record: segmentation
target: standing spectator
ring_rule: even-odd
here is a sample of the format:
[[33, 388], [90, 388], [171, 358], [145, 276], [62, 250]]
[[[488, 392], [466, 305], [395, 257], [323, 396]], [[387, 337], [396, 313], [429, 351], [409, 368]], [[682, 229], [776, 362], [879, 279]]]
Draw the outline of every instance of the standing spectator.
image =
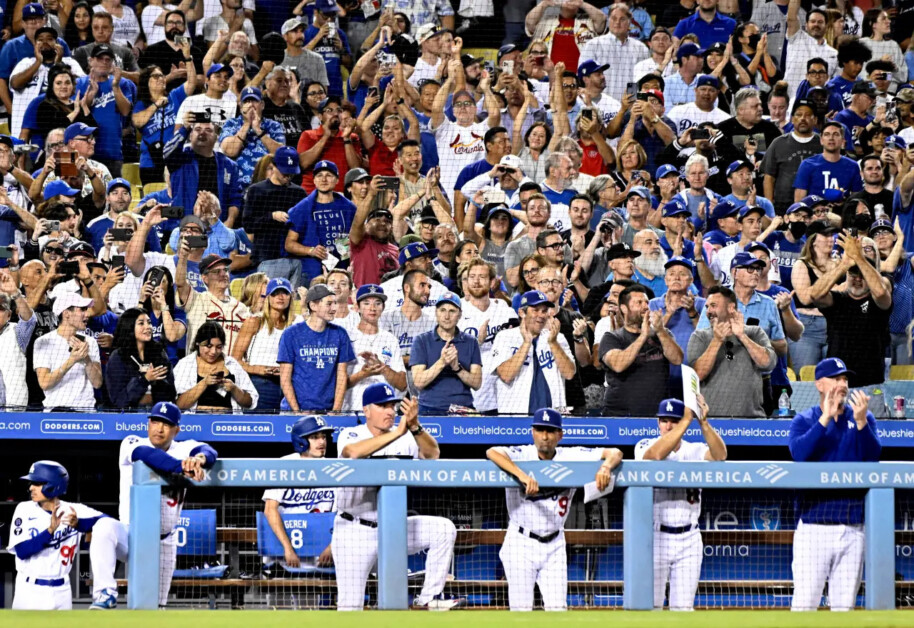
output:
[[64, 30], [64, 39], [74, 52], [79, 47], [93, 42], [92, 25], [92, 21], [94, 13], [86, 0], [78, 0], [74, 5]]
[[85, 73], [90, 72], [90, 59], [92, 50], [96, 44], [107, 44], [114, 53], [115, 67], [122, 69], [122, 76], [127, 79], [136, 82], [140, 70], [132, 46], [122, 45], [111, 41], [114, 33], [114, 24], [112, 16], [104, 11], [96, 11], [91, 18], [91, 36], [87, 42], [74, 49], [72, 55]]
[[477, 339], [459, 330], [456, 325], [461, 320], [462, 310], [460, 297], [452, 292], [447, 292], [439, 298], [436, 304], [437, 325], [431, 330], [416, 337], [411, 351], [410, 368], [415, 386], [419, 391], [420, 414], [435, 416], [463, 413], [474, 409], [472, 392], [479, 389], [482, 382], [481, 355]]
[[280, 367], [278, 361], [279, 345], [282, 334], [291, 324], [291, 302], [294, 291], [290, 282], [282, 278], [271, 278], [266, 286], [262, 312], [248, 318], [243, 324], [237, 341], [232, 350], [232, 356], [248, 374], [254, 387], [258, 392], [258, 410], [266, 412], [279, 412], [283, 394], [280, 384]]
[[242, 0], [220, 0], [221, 13], [208, 17], [202, 21], [202, 32], [204, 41], [210, 46], [216, 41], [220, 31], [228, 31], [228, 39], [237, 32], [244, 32], [252, 46], [257, 46], [257, 39], [252, 21], [246, 17], [242, 4]]
[[153, 340], [153, 326], [147, 312], [139, 308], [131, 308], [119, 317], [112, 344], [114, 350], [109, 357], [105, 372], [105, 382], [108, 396], [114, 408], [131, 409], [150, 406], [161, 401], [174, 401], [177, 395], [171, 363], [162, 346]]
[[771, 258], [777, 269], [781, 286], [789, 290], [793, 290], [792, 275], [793, 268], [804, 246], [806, 230], [811, 220], [811, 210], [804, 203], [793, 203], [787, 210], [783, 217], [775, 217], [772, 222], [775, 226], [775, 230], [763, 241], [771, 252]]
[[112, 39], [115, 43], [129, 47], [135, 46], [141, 33], [141, 27], [132, 8], [122, 5], [120, 0], [103, 0], [93, 8], [95, 12], [106, 12], [113, 17], [114, 33]]
[[626, 84], [631, 81], [635, 65], [649, 56], [648, 48], [641, 41], [629, 37], [632, 15], [628, 5], [621, 3], [617, 3], [610, 6], [608, 15], [609, 33], [592, 39], [584, 45], [580, 58], [593, 60], [600, 65], [606, 65], [610, 68], [606, 72], [606, 93], [621, 102], [625, 92]]
[[[405, 272], [402, 282], [403, 297], [402, 304], [384, 312], [379, 322], [379, 327], [391, 333], [398, 341], [402, 358], [405, 366], [409, 367], [411, 349], [416, 337], [434, 328], [436, 320], [431, 311], [423, 309], [428, 304], [431, 287], [431, 281], [425, 270], [413, 269]], [[410, 385], [411, 392], [416, 389]]]
[[826, 190], [838, 190], [858, 192], [863, 188], [859, 165], [853, 160], [842, 155], [842, 147], [845, 143], [845, 126], [838, 122], [828, 121], [820, 131], [822, 153], [803, 160], [798, 169], [794, 182], [794, 202], [798, 202], [808, 195], [824, 196]]
[[[354, 284], [358, 287], [368, 284], [378, 284], [384, 275], [399, 268], [399, 253], [397, 247], [390, 240], [393, 222], [393, 215], [388, 209], [374, 206], [380, 190], [380, 179], [376, 177], [371, 180], [367, 195], [359, 201], [349, 234], [349, 244]], [[356, 171], [351, 171], [347, 175], [347, 181], [350, 174]]]
[[[189, 64], [185, 83], [167, 91], [167, 78], [162, 69], [155, 65], [148, 66], [139, 74], [137, 100], [133, 110], [132, 122], [142, 135], [140, 142], [140, 174], [142, 182], [146, 184], [164, 181], [164, 147], [173, 137], [177, 121], [177, 112], [187, 97], [192, 96], [196, 88], [197, 77], [193, 64]], [[189, 43], [184, 43], [183, 49], [189, 53]]]
[[40, 337], [35, 342], [33, 362], [39, 385], [44, 392], [44, 409], [49, 410], [94, 410], [96, 401], [93, 389], [102, 388], [103, 382], [98, 344], [93, 337], [85, 335], [89, 310], [94, 301], [73, 292], [66, 292], [53, 301], [53, 313], [60, 321], [56, 330]]
[[311, 128], [309, 119], [298, 100], [298, 94], [291, 91], [291, 86], [294, 75], [288, 70], [278, 65], [266, 77], [265, 84], [263, 117], [280, 123], [283, 129], [286, 145], [292, 147], [297, 147], [302, 132]]
[[209, 67], [206, 73], [205, 93], [187, 97], [180, 106], [176, 115], [176, 125], [188, 124], [189, 114], [196, 114], [200, 120], [208, 116], [211, 123], [222, 125], [235, 116], [237, 105], [237, 96], [230, 88], [230, 78], [233, 71], [230, 66], [217, 63]]
[[661, 312], [650, 312], [647, 290], [642, 285], [634, 285], [623, 290], [619, 297], [619, 305], [624, 321], [623, 327], [605, 334], [600, 341], [599, 357], [601, 362], [606, 368], [606, 388], [602, 411], [604, 416], [649, 416], [661, 399], [667, 396], [670, 366], [680, 365], [683, 360], [683, 352], [666, 326]]
[[[855, 607], [863, 570], [865, 539], [863, 529], [864, 509], [862, 496], [839, 495], [822, 499], [822, 493], [807, 491], [797, 495], [795, 506], [797, 528], [794, 537], [794, 557], [792, 565], [794, 588], [791, 609], [797, 611], [818, 610], [826, 578], [828, 582], [830, 609], [838, 611], [850, 611]], [[789, 435], [789, 447], [792, 459], [798, 462], [824, 462], [845, 466], [849, 463], [879, 462], [881, 447], [874, 415], [867, 410], [869, 397], [862, 391], [849, 392], [849, 376], [854, 375], [839, 358], [828, 358], [817, 365], [815, 371], [815, 385], [819, 395], [819, 404], [800, 413], [793, 419]]]
[[429, 283], [430, 293], [424, 305], [434, 305], [437, 301], [447, 290], [443, 284], [435, 279], [431, 279], [431, 275], [440, 276], [434, 271], [432, 259], [437, 253], [437, 249], [428, 249], [424, 243], [414, 242], [403, 247], [400, 252], [399, 259], [400, 273], [380, 285], [398, 308], [406, 298], [404, 293], [405, 275], [412, 270], [421, 270], [429, 275]]
[[762, 160], [761, 171], [764, 175], [764, 196], [772, 201], [777, 212], [783, 212], [794, 203], [795, 196], [793, 183], [800, 166], [803, 161], [820, 153], [822, 144], [819, 137], [814, 131], [816, 120], [816, 107], [811, 101], [798, 99], [794, 103], [791, 117], [792, 131], [774, 140]]
[[686, 34], [694, 34], [698, 39], [698, 44], [703, 48], [708, 48], [717, 43], [725, 44], [729, 42], [732, 33], [736, 26], [736, 21], [732, 18], [722, 14], [718, 10], [718, 0], [698, 0], [697, 9], [691, 16], [683, 19], [676, 25], [673, 34], [676, 41], [681, 40]]
[[[0, 354], [4, 355], [0, 363], [0, 376], [5, 388], [5, 410], [25, 410], [29, 400], [29, 390], [27, 380], [27, 371], [28, 367], [26, 355], [31, 344], [38, 321], [24, 294], [20, 291], [9, 271], [2, 271], [0, 275]], [[12, 307], [15, 302], [17, 322], [12, 322]]]
[[650, 56], [636, 64], [633, 70], [632, 79], [639, 84], [639, 90], [643, 89], [640, 81], [647, 75], [652, 74], [666, 79], [675, 74], [676, 68], [672, 61], [674, 50], [671, 31], [665, 27], [659, 27], [652, 32], [647, 43], [650, 50]]
[[332, 323], [337, 309], [336, 295], [326, 285], [318, 284], [308, 291], [305, 303], [308, 313], [306, 320], [287, 329], [280, 339], [278, 357], [280, 368], [280, 383], [284, 396], [281, 409], [300, 413], [308, 411], [324, 412], [341, 410], [347, 386], [347, 374], [348, 364], [356, 359], [348, 334], [342, 328]]
[[679, 68], [678, 72], [666, 79], [663, 91], [666, 109], [670, 111], [674, 106], [692, 103], [695, 99], [695, 92], [698, 78], [703, 66], [704, 61], [699, 47], [690, 41], [688, 41], [679, 45], [675, 52]]
[[326, 89], [328, 85], [328, 72], [321, 55], [305, 47], [305, 30], [308, 25], [297, 18], [291, 18], [282, 23], [281, 34], [286, 43], [285, 55], [280, 66], [295, 70], [303, 85], [310, 87], [309, 83], [314, 80]]
[[632, 141], [644, 151], [646, 158], [642, 167], [649, 171], [655, 171], [660, 163], [658, 156], [664, 148], [676, 139], [676, 124], [670, 118], [665, 115], [664, 96], [661, 90], [651, 89], [638, 94], [646, 94], [646, 100], [636, 100], [632, 106], [619, 143], [627, 146]]
[[500, 331], [495, 338], [490, 361], [486, 371], [497, 375], [496, 387], [499, 412], [506, 414], [532, 414], [536, 409], [551, 407], [565, 407], [565, 380], [571, 379], [575, 372], [574, 358], [566, 340], [560, 333], [560, 323], [554, 316], [554, 305], [543, 292], [532, 290], [522, 296], [519, 307], [521, 323], [519, 327]]
[[76, 87], [78, 96], [83, 96], [91, 89], [96, 92], [92, 107], [92, 114], [99, 125], [97, 134], [98, 142], [95, 152], [95, 157], [106, 165], [114, 176], [120, 176], [124, 157], [122, 147], [122, 134], [124, 127], [124, 119], [130, 115], [136, 98], [136, 86], [130, 81], [122, 77], [122, 71], [114, 66], [114, 51], [106, 44], [96, 44], [90, 55], [90, 72], [88, 76], [78, 79]]
[[666, 289], [663, 295], [649, 300], [649, 308], [651, 312], [658, 311], [663, 315], [662, 322], [664, 327], [670, 331], [679, 347], [688, 347], [689, 340], [696, 327], [697, 322], [704, 309], [705, 298], [691, 293], [695, 274], [695, 263], [690, 259], [679, 256], [673, 256], [664, 265], [665, 270], [664, 279]]
[[[776, 355], [761, 327], [745, 325], [744, 315], [737, 308], [737, 298], [729, 288], [716, 286], [709, 289], [704, 311], [712, 327], [692, 333], [688, 348], [688, 360], [700, 378], [703, 392], [713, 415], [727, 417], [765, 417], [762, 373], [772, 370], [776, 364]], [[740, 390], [742, 394], [734, 395], [734, 390]]]
[[775, 219], [774, 207], [770, 200], [756, 193], [755, 182], [756, 169], [754, 164], [747, 160], [736, 160], [727, 167], [727, 179], [730, 185], [731, 193], [722, 199], [732, 201], [734, 205], [742, 209], [748, 206], [758, 207], [762, 210], [762, 214], [769, 219]]
[[409, 79], [410, 84], [418, 88], [420, 81], [432, 80], [438, 76], [440, 65], [448, 63], [439, 56], [441, 40], [440, 36], [447, 31], [439, 30], [434, 23], [428, 23], [419, 28], [416, 34], [416, 42], [419, 47], [419, 57], [413, 65], [414, 70]]
[[872, 51], [865, 45], [855, 38], [851, 38], [837, 46], [837, 56], [838, 66], [842, 70], [826, 83], [826, 87], [832, 96], [836, 95], [840, 97], [844, 108], [851, 104], [852, 90], [866, 63], [872, 59]]
[[634, 259], [634, 274], [632, 278], [635, 282], [647, 287], [655, 296], [663, 296], [666, 290], [666, 285], [664, 279], [664, 271], [668, 258], [659, 241], [660, 236], [652, 229], [643, 229], [634, 236], [631, 250], [642, 254]]
[[344, 121], [342, 118], [343, 110], [341, 98], [334, 96], [329, 96], [320, 103], [318, 110], [320, 117], [320, 127], [302, 133], [297, 148], [300, 158], [300, 164], [303, 171], [302, 187], [311, 194], [315, 189], [315, 175], [314, 166], [318, 163], [332, 163], [337, 172], [336, 191], [343, 192], [343, 179], [350, 168], [358, 168], [362, 166], [361, 144], [357, 133], [354, 134], [355, 120], [348, 116]]
[[787, 12], [786, 47], [787, 60], [784, 71], [784, 79], [788, 82], [791, 99], [795, 95], [806, 73], [807, 59], [820, 58], [826, 62], [828, 76], [837, 70], [837, 50], [829, 45], [825, 38], [827, 19], [824, 9], [815, 8], [807, 12], [805, 30], [801, 28], [799, 18], [800, 0], [789, 0]]
[[175, 366], [175, 384], [178, 395], [176, 403], [182, 410], [225, 413], [240, 412], [257, 408], [258, 394], [246, 372], [234, 358], [226, 355], [225, 331], [217, 321], [207, 321], [196, 330], [191, 352]]
[[164, 150], [165, 162], [169, 172], [174, 205], [183, 206], [187, 214], [196, 204], [198, 193], [204, 191], [214, 194], [219, 201], [221, 211], [220, 218], [228, 228], [234, 228], [240, 217], [240, 208], [242, 201], [240, 174], [237, 164], [223, 153], [214, 151], [219, 132], [211, 117], [205, 114], [194, 116], [189, 112], [186, 116], [179, 119], [181, 124]]
[[164, 13], [164, 39], [157, 42], [150, 42], [139, 61], [143, 68], [156, 65], [166, 73], [166, 90], [170, 92], [186, 80], [189, 71], [188, 66], [193, 63], [197, 82], [201, 81], [204, 74], [204, 68], [202, 64], [203, 52], [194, 45], [189, 46], [179, 45], [176, 40], [179, 36], [189, 37], [187, 30], [187, 13], [179, 9], [173, 9]]
[[905, 57], [898, 43], [891, 37], [892, 21], [887, 12], [880, 8], [873, 8], [866, 12], [863, 24], [861, 42], [872, 50], [872, 59], [883, 59], [887, 57], [894, 65], [895, 69], [892, 73], [891, 85], [896, 89], [900, 85], [908, 82], [908, 68]]
[[580, 50], [585, 44], [605, 31], [607, 18], [598, 8], [582, 0], [543, 0], [527, 13], [525, 20], [526, 35], [534, 40], [545, 41], [549, 47], [549, 57], [555, 63], [561, 62], [572, 71], [577, 71], [580, 55]]
[[[177, 6], [171, 3], [165, 4], [164, 0], [150, 0], [142, 10], [140, 17], [142, 28], [146, 41], [146, 50], [166, 39], [168, 30], [177, 26], [184, 26], [184, 16], [189, 16], [191, 22], [195, 22], [203, 16], [203, 3], [196, 3], [191, 0], [181, 0]], [[169, 14], [173, 11], [180, 12], [181, 21], [179, 22]]]
[[177, 365], [179, 350], [183, 353], [187, 328], [186, 312], [175, 305], [175, 292], [172, 272], [164, 266], [153, 266], [144, 275], [138, 306], [148, 313], [152, 327], [152, 340], [163, 347], [172, 366]]
[[782, 134], [773, 122], [763, 119], [763, 108], [758, 89], [747, 87], [738, 91], [733, 98], [733, 108], [736, 114], [732, 117], [718, 122], [718, 128], [730, 141], [736, 147], [746, 152], [747, 143], [761, 153], [766, 152], [774, 140]]
[[312, 25], [305, 30], [304, 39], [308, 42], [304, 47], [317, 53], [322, 57], [327, 70], [328, 84], [328, 95], [343, 97], [343, 86], [342, 69], [352, 70], [353, 64], [347, 35], [335, 25], [339, 8], [335, 0], [315, 0], [313, 4], [314, 9]]
[[875, 126], [873, 116], [869, 115], [869, 110], [875, 105], [877, 98], [875, 86], [870, 81], [857, 81], [850, 86], [849, 92], [845, 94], [845, 108], [834, 115], [833, 119], [844, 126], [848, 137], [846, 148], [847, 154], [859, 156], [866, 153], [864, 141], [867, 136]]
[[[767, 53], [775, 59], [781, 68], [784, 64], [783, 54], [787, 27], [787, 12], [788, 0], [773, 0], [769, 2], [754, 4], [750, 22], [757, 26], [758, 30], [767, 36]], [[798, 22], [806, 23], [806, 11], [802, 8], [798, 8], [797, 18]]]
[[75, 98], [75, 77], [67, 65], [58, 64], [51, 67], [47, 75], [47, 90], [45, 94], [37, 96], [25, 111], [30, 112], [34, 107], [35, 115], [24, 117], [18, 138], [40, 144], [50, 135], [52, 130], [65, 128], [76, 121], [91, 127], [97, 126], [91, 111], [92, 98]]
[[254, 87], [245, 87], [241, 93], [240, 115], [227, 121], [222, 129], [220, 137], [220, 147], [225, 154], [236, 160], [240, 173], [241, 185], [250, 185], [255, 166], [261, 157], [268, 154], [274, 154], [278, 148], [286, 143], [285, 136], [281, 124], [273, 120], [265, 119], [263, 115], [264, 105], [261, 89]]

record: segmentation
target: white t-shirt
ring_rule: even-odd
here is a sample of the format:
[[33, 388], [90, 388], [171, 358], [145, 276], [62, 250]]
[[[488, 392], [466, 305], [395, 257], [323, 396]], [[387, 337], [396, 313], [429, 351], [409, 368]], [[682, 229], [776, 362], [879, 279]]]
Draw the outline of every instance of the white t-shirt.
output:
[[174, 278], [176, 271], [173, 256], [162, 253], [144, 252], [145, 266], [140, 276], [135, 276], [131, 271], [126, 273], [124, 281], [113, 288], [109, 294], [108, 301], [110, 310], [119, 315], [125, 311], [138, 305], [138, 301], [144, 278], [149, 270], [155, 266], [165, 266]]
[[415, 87], [418, 88], [419, 82], [423, 80], [433, 79], [436, 78], [438, 68], [441, 62], [440, 58], [438, 59], [436, 64], [432, 65], [423, 60], [420, 55], [414, 67], [414, 71], [409, 77], [408, 82]]
[[[399, 275], [381, 284], [384, 294], [388, 296], [387, 307], [396, 308], [400, 308], [403, 304], [404, 300], [403, 289], [403, 276]], [[443, 284], [429, 277], [431, 287], [428, 302], [424, 308], [434, 307], [437, 302], [448, 290]]]
[[486, 372], [486, 366], [491, 357], [493, 343], [497, 334], [501, 331], [510, 327], [512, 321], [518, 321], [518, 314], [508, 305], [500, 299], [491, 299], [487, 310], [483, 312], [466, 299], [463, 299], [462, 316], [458, 326], [460, 330], [468, 335], [478, 339], [481, 326], [487, 325], [484, 342], [480, 346], [483, 375], [481, 387], [477, 390], [473, 390], [474, 406], [477, 411], [485, 412], [497, 409], [497, 395], [496, 386], [497, 374]]
[[[264, 502], [271, 500], [279, 502], [279, 512], [292, 514], [307, 513], [324, 513], [336, 511], [336, 495], [339, 488], [320, 488], [311, 487], [307, 488], [289, 488], [269, 489], [265, 491], [262, 498]], [[281, 460], [302, 459], [301, 455], [297, 452], [281, 456]]]
[[[520, 370], [511, 383], [507, 384], [496, 374], [496, 369], [514, 356], [524, 342], [519, 328], [508, 329], [498, 333], [495, 338], [489, 363], [483, 366], [483, 373], [495, 374], [498, 408], [501, 413], [524, 414], [532, 414], [529, 405], [530, 390], [533, 382], [533, 359], [538, 359], [551, 394], [553, 408], [559, 409], [566, 407], [565, 381], [558, 369], [555, 357], [548, 343], [550, 332], [547, 326], [539, 335], [537, 343], [537, 354], [534, 358], [532, 344]], [[564, 336], [560, 334], [557, 338], [559, 345], [569, 360], [574, 361], [574, 357]]]
[[225, 92], [221, 99], [216, 99], [209, 97], [204, 93], [186, 98], [179, 108], [176, 118], [176, 124], [181, 124], [185, 117], [186, 112], [203, 113], [209, 113], [213, 122], [223, 124], [228, 120], [235, 117], [237, 106], [237, 98], [231, 90]]
[[[203, 19], [205, 19], [220, 14], [222, 10], [222, 6], [220, 0], [204, 0], [204, 12]], [[243, 0], [242, 7], [245, 10], [255, 11], [255, 0]]]
[[[18, 91], [10, 89], [13, 100], [13, 110], [11, 120], [11, 136], [19, 138], [25, 112], [32, 100], [47, 91], [47, 78], [50, 66], [42, 64], [27, 85]], [[32, 56], [21, 60], [14, 66], [10, 78], [25, 71], [33, 65], [36, 57]], [[60, 62], [67, 65], [76, 77], [82, 77], [86, 74], [76, 60], [71, 57], [63, 57]]]
[[[506, 500], [510, 523], [540, 535], [549, 534], [558, 530], [562, 530], [570, 512], [572, 499], [576, 491], [576, 488], [556, 489], [540, 489], [539, 495], [527, 496], [522, 488], [507, 488], [506, 493]], [[570, 447], [558, 447], [552, 461], [596, 461], [602, 458], [602, 448]], [[516, 462], [540, 460], [535, 444], [509, 447], [498, 447], [497, 450]]]
[[[364, 368], [366, 360], [360, 355], [365, 352], [372, 352], [384, 364], [388, 366], [395, 372], [404, 372], [405, 368], [397, 339], [392, 333], [379, 328], [378, 333], [370, 335], [363, 332], [356, 328], [348, 333], [356, 356], [356, 361], [348, 363], [347, 370], [350, 377]], [[363, 407], [362, 398], [365, 389], [372, 384], [387, 382], [383, 375], [375, 375], [364, 379], [347, 389], [343, 403], [342, 410], [352, 412], [361, 411]]]
[[666, 114], [669, 119], [675, 123], [676, 127], [674, 130], [677, 134], [681, 134], [686, 130], [705, 122], [713, 122], [715, 125], [731, 117], [719, 108], [713, 108], [709, 113], [702, 110], [694, 103], [687, 103], [675, 106]]
[[[701, 509], [700, 498], [701, 493], [700, 489], [654, 488], [653, 520], [655, 524], [677, 527], [689, 525], [697, 525]], [[705, 460], [705, 455], [709, 450], [707, 444], [700, 442], [692, 442], [681, 440], [678, 450], [670, 452], [665, 461], [697, 462]], [[634, 455], [634, 460], [643, 460], [644, 454], [660, 437], [649, 439], [643, 439], [636, 444]]]
[[[208, 42], [215, 42], [218, 36], [218, 32], [221, 30], [229, 31], [229, 27], [221, 13], [203, 20], [203, 33], [204, 39]], [[251, 45], [257, 45], [257, 40], [253, 25], [249, 18], [244, 18], [242, 25], [242, 30], [249, 38]]]
[[[600, 111], [602, 124], [607, 125], [621, 110], [621, 103], [610, 95], [603, 93], [598, 100], [592, 100], [593, 107]], [[586, 107], [586, 104], [582, 96], [578, 96], [578, 101], [580, 108]]]
[[[352, 488], [341, 488], [337, 490], [337, 512], [346, 512], [360, 518], [371, 520], [377, 520], [377, 487], [354, 487]], [[371, 457], [394, 456], [407, 456], [415, 459], [419, 457], [419, 449], [414, 437], [408, 430], [404, 435], [374, 453]], [[343, 430], [339, 436], [337, 445], [340, 454], [347, 445], [370, 439], [374, 437], [366, 424], [362, 424], [350, 429]], [[400, 421], [398, 416], [394, 421]]]
[[485, 150], [483, 139], [490, 126], [485, 122], [475, 123], [466, 127], [461, 126], [445, 118], [444, 122], [433, 131], [435, 136], [441, 171], [441, 186], [453, 203], [453, 192], [455, 184], [460, 173], [465, 166], [485, 158]]
[[[41, 579], [51, 579], [66, 578], [70, 572], [77, 553], [81, 532], [62, 523], [55, 530], [50, 544], [26, 559], [15, 558], [16, 570], [20, 575]], [[20, 502], [14, 511], [7, 549], [15, 555], [14, 548], [22, 542], [35, 537], [50, 527], [51, 513], [42, 509], [36, 501]], [[83, 504], [66, 502], [61, 500], [57, 508], [57, 512], [69, 513], [72, 508], [80, 520], [105, 516], [100, 512]]]
[[174, 10], [178, 7], [172, 4], [160, 5], [147, 4], [143, 9], [140, 17], [142, 25], [147, 41], [147, 47], [165, 40], [165, 25], [155, 25], [156, 20], [165, 12]]
[[[44, 408], [68, 407], [83, 409], [94, 409], [96, 401], [93, 388], [86, 371], [86, 363], [81, 361], [69, 369], [56, 385], [44, 391]], [[52, 372], [60, 368], [69, 357], [70, 347], [66, 339], [56, 332], [52, 332], [37, 339], [34, 346], [33, 365], [35, 369], [46, 368]], [[97, 342], [89, 333], [80, 333], [89, 344], [89, 357], [92, 362], [100, 363], [100, 356]]]
[[[112, 43], [124, 46], [130, 47], [134, 46], [141, 32], [140, 25], [133, 10], [127, 6], [121, 5], [122, 13], [122, 18], [112, 14], [113, 25], [114, 29], [111, 39]], [[95, 6], [93, 10], [97, 13], [106, 9], [100, 4]]]

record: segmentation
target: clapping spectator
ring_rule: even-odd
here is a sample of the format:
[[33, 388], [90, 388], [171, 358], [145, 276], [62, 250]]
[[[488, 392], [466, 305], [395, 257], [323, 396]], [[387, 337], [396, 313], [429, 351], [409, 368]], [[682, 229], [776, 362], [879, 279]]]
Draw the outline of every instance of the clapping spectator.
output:
[[[281, 66], [276, 66], [267, 76], [265, 81], [263, 117], [279, 122], [283, 128], [286, 145], [293, 148], [297, 147], [302, 132], [311, 129], [311, 117], [307, 115], [299, 101], [300, 97], [294, 73]], [[293, 89], [293, 81], [296, 87]]]
[[220, 146], [225, 154], [235, 159], [240, 171], [240, 180], [242, 185], [249, 185], [256, 163], [265, 154], [275, 154], [276, 150], [285, 144], [286, 140], [281, 123], [263, 117], [264, 104], [261, 90], [255, 87], [247, 87], [241, 91], [240, 116], [228, 120], [223, 127], [220, 136]]
[[60, 64], [51, 67], [47, 74], [47, 91], [43, 96], [37, 96], [35, 100], [39, 100], [34, 116], [25, 115], [19, 135], [20, 139], [39, 141], [49, 136], [53, 129], [68, 127], [71, 123], [79, 122], [91, 127], [98, 126], [91, 112], [91, 104], [94, 98], [94, 93], [90, 91], [80, 97], [75, 97], [75, 76], [68, 66]]
[[77, 61], [84, 72], [88, 73], [90, 69], [89, 59], [93, 48], [98, 44], [107, 44], [114, 53], [114, 60], [117, 67], [121, 69], [125, 78], [135, 82], [139, 73], [139, 67], [137, 63], [137, 57], [132, 47], [113, 42], [114, 26], [113, 17], [105, 11], [92, 12], [90, 30], [90, 36], [86, 42], [80, 42], [73, 50], [73, 58]]
[[[0, 354], [3, 358], [0, 362], [0, 375], [6, 391], [5, 409], [24, 410], [28, 404], [27, 365], [26, 352], [31, 343], [38, 321], [27, 299], [19, 289], [10, 271], [5, 269], [0, 271]], [[15, 305], [17, 321], [11, 321], [13, 304]]]
[[259, 396], [246, 372], [234, 358], [225, 355], [226, 344], [224, 328], [217, 322], [207, 321], [196, 330], [191, 353], [179, 361], [175, 369], [175, 384], [178, 395], [176, 403], [182, 410], [222, 412], [239, 412], [256, 408]]
[[153, 327], [148, 313], [140, 308], [132, 308], [123, 313], [118, 321], [113, 340], [114, 350], [109, 358], [106, 370], [105, 381], [109, 398], [114, 408], [131, 409], [150, 406], [160, 401], [174, 401], [176, 394], [172, 366], [162, 346], [153, 340]]

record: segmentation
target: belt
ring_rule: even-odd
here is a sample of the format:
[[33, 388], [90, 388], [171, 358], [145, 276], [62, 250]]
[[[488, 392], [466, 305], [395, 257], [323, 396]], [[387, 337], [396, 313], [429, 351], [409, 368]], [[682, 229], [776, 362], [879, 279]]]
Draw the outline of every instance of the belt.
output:
[[352, 515], [352, 514], [345, 512], [341, 512], [337, 514], [343, 519], [348, 521], [357, 523], [364, 526], [371, 528], [378, 528], [378, 524], [377, 522], [359, 518]]
[[541, 543], [548, 543], [558, 537], [562, 530], [557, 530], [549, 534], [540, 535], [528, 530], [526, 530], [522, 527], [518, 527], [517, 530], [520, 534], [528, 537]]
[[660, 525], [659, 530], [661, 532], [669, 534], [682, 534], [693, 530], [696, 526], [690, 524], [685, 526], [673, 527], [664, 525]]
[[174, 531], [175, 530], [173, 530], [169, 532], [164, 534], [160, 534], [160, 541], [163, 540], [167, 539], [170, 535], [171, 536]]
[[67, 581], [63, 578], [49, 579], [42, 579], [38, 578], [26, 577], [25, 582], [40, 586], [56, 587], [64, 585]]

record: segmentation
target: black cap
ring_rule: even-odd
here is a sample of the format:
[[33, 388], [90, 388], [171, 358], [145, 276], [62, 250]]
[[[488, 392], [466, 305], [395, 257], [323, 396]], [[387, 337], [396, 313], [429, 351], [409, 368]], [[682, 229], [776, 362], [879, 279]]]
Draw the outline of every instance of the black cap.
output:
[[231, 263], [230, 258], [224, 258], [216, 254], [211, 254], [204, 257], [198, 264], [199, 270], [201, 274], [205, 274], [215, 266], [223, 263], [227, 265]]
[[485, 59], [481, 57], [474, 57], [469, 54], [461, 54], [461, 62], [464, 68], [468, 67], [476, 63], [481, 63]]
[[807, 99], [797, 99], [794, 103], [792, 109], [792, 114], [795, 114], [798, 108], [804, 106], [809, 108], [815, 116], [817, 110], [817, 106], [811, 100]]
[[46, 33], [52, 34], [56, 41], [58, 35], [57, 31], [53, 28], [49, 26], [43, 26], [36, 31], [34, 37], [36, 41], [39, 35]]
[[829, 235], [836, 233], [838, 229], [825, 221], [821, 220], [816, 220], [809, 223], [806, 233], [807, 237], [818, 234]]
[[439, 220], [436, 216], [434, 210], [431, 205], [426, 205], [422, 210], [418, 222], [423, 223], [428, 223], [436, 226], [440, 224]]
[[634, 250], [626, 244], [622, 243], [617, 243], [612, 245], [609, 249], [606, 258], [608, 262], [620, 258], [627, 257], [636, 258], [642, 256], [641, 252]]
[[68, 248], [67, 255], [68, 259], [81, 255], [87, 256], [93, 259], [96, 259], [96, 252], [93, 246], [87, 242], [80, 241], [75, 243]]
[[874, 84], [869, 81], [857, 81], [852, 88], [852, 94], [864, 94], [874, 99], [876, 98], [876, 89]]
[[107, 44], [97, 44], [92, 48], [90, 56], [94, 58], [100, 57], [106, 55], [111, 57], [113, 60], [116, 56], [112, 48]]

